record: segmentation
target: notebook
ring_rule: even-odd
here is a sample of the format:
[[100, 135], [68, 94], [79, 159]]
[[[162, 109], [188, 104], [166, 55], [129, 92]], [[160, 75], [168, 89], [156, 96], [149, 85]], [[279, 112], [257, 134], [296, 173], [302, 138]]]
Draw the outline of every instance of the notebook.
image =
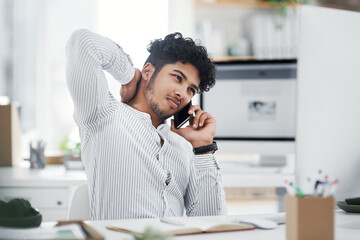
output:
[[72, 225], [68, 225], [52, 228], [54, 227], [49, 227], [29, 228], [23, 229], [25, 228], [14, 228], [0, 227], [0, 240], [17, 240], [21, 239], [34, 240], [48, 240], [55, 239], [53, 240], [64, 239], [86, 239], [86, 236], [79, 225], [75, 224], [70, 224]]
[[145, 232], [146, 228], [150, 227], [158, 231], [167, 236], [197, 234], [206, 233], [225, 232], [230, 231], [253, 230], [254, 226], [249, 224], [237, 223], [229, 221], [219, 221], [211, 219], [203, 218], [199, 219], [199, 218], [186, 217], [188, 218], [174, 218], [156, 219], [152, 219], [132, 220], [122, 221], [117, 224], [106, 226], [107, 229], [121, 232], [130, 234], [135, 233], [141, 234]]

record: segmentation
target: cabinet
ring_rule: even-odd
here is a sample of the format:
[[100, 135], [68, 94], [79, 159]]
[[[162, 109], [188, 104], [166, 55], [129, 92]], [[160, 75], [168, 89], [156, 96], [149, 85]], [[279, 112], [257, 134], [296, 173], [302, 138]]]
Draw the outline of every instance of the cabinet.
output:
[[13, 198], [23, 198], [29, 200], [32, 206], [39, 210], [43, 217], [43, 221], [55, 221], [67, 219], [67, 215], [73, 193], [77, 186], [86, 182], [86, 176], [84, 171], [66, 171], [63, 165], [59, 166], [48, 166], [44, 169], [30, 169], [26, 167], [0, 167], [0, 199], [7, 201]]
[[286, 11], [286, 17], [280, 15], [279, 11], [268, 2], [253, 0], [186, 0], [182, 1], [169, 1], [169, 17], [170, 15], [169, 29], [171, 32], [178, 31], [184, 33], [184, 35], [200, 40], [215, 60], [219, 58], [223, 59], [229, 56], [245, 58], [276, 59], [296, 58], [298, 40], [298, 8], [299, 4], [290, 4]]

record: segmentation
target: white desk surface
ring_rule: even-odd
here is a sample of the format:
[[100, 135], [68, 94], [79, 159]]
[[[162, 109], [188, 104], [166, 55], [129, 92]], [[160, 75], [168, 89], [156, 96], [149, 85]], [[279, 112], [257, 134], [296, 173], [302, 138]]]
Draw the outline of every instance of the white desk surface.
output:
[[[241, 239], [262, 240], [267, 239], [286, 240], [286, 225], [282, 224], [278, 228], [271, 230], [260, 230], [258, 229], [254, 230], [233, 232], [190, 235], [173, 237], [172, 239], [179, 239], [214, 240]], [[360, 214], [352, 214], [346, 213], [341, 210], [337, 210], [335, 213], [335, 240], [360, 240]], [[109, 220], [107, 221], [88, 221], [86, 222], [94, 228], [107, 239], [133, 239], [130, 235], [106, 229], [106, 226], [111, 225], [116, 225], [121, 226], [121, 222], [125, 222], [128, 220]], [[228, 216], [220, 216], [212, 217], [210, 218], [227, 219], [237, 219], [245, 216], [239, 216], [232, 215]], [[138, 219], [139, 223], [145, 219]], [[267, 216], [265, 215], [251, 215], [254, 216]], [[43, 223], [43, 227], [47, 225], [47, 223]]]
[[[48, 165], [43, 169], [30, 169], [24, 164], [23, 166], [7, 167], [0, 167], [0, 187], [63, 187], [79, 185], [86, 182], [86, 176], [85, 171], [79, 170], [71, 170], [67, 171], [63, 165]], [[222, 175], [224, 187], [280, 187], [284, 186], [284, 179], [292, 180], [294, 175], [277, 173], [269, 171], [258, 171], [253, 168], [240, 168], [237, 170], [234, 166], [230, 172], [227, 168], [222, 170]]]
[[220, 163], [221, 170], [223, 182], [225, 187], [285, 187], [285, 180], [294, 181], [294, 159], [290, 157], [287, 161], [287, 165], [284, 167], [261, 167], [258, 163], [259, 160], [251, 155], [237, 155], [233, 156], [231, 155], [227, 156], [218, 154], [217, 158]]
[[222, 178], [224, 186], [225, 187], [285, 187], [285, 179], [289, 181], [293, 181], [294, 178], [293, 175], [273, 174], [249, 174], [243, 173], [245, 174], [237, 173], [239, 174], [231, 173], [222, 173]]
[[67, 171], [63, 165], [48, 165], [43, 169], [30, 169], [24, 166], [6, 167], [0, 167], [0, 187], [69, 187], [79, 185], [86, 182], [86, 176], [85, 171], [79, 170], [73, 170]]

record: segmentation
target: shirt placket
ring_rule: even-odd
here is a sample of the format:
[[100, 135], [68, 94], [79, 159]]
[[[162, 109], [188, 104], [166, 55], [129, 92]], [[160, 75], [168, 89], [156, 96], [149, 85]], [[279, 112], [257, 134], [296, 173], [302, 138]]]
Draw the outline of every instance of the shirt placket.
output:
[[[164, 179], [165, 187], [163, 191], [162, 197], [164, 202], [163, 215], [164, 216], [168, 216], [169, 214], [169, 207], [171, 203], [169, 201], [170, 197], [169, 199], [168, 185], [170, 184], [171, 178], [171, 173], [168, 172], [168, 170], [163, 168], [163, 171], [166, 172], [166, 179]], [[164, 152], [166, 151], [167, 145], [168, 144], [166, 139], [162, 131], [164, 127], [162, 124], [157, 130], [157, 134], [164, 140], [163, 145], [160, 150], [158, 154], [158, 159], [162, 167], [163, 167], [163, 160]]]

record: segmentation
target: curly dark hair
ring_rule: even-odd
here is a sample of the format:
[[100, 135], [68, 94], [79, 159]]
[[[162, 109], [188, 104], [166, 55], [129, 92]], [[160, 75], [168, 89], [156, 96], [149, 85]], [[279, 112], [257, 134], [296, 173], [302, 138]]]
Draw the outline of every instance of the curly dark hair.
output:
[[189, 63], [193, 65], [198, 70], [200, 79], [199, 92], [208, 91], [213, 87], [215, 83], [216, 69], [214, 65], [211, 61], [208, 55], [206, 48], [196, 43], [190, 38], [184, 38], [181, 33], [176, 32], [166, 36], [164, 39], [156, 39], [150, 43], [147, 49], [150, 54], [145, 63], [151, 63], [155, 67], [155, 71], [152, 77], [156, 77], [157, 73], [167, 64], [173, 64], [177, 62], [185, 63]]

